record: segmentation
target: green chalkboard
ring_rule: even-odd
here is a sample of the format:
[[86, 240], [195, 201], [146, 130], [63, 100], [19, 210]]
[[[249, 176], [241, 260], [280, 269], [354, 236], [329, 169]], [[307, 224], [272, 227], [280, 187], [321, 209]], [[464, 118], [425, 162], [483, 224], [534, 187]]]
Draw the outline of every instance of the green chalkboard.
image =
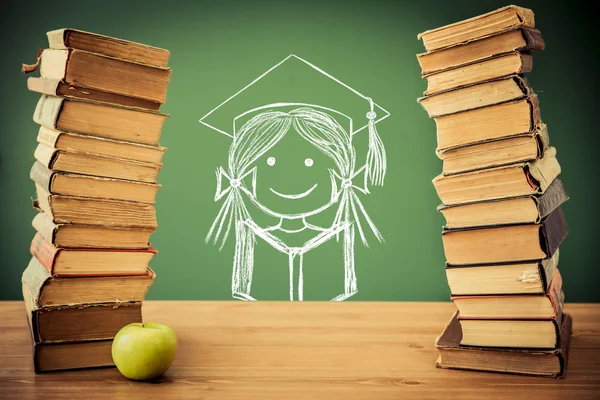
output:
[[[4, 98], [1, 114], [0, 147], [0, 299], [20, 299], [20, 276], [28, 261], [28, 247], [33, 236], [31, 200], [35, 189], [28, 177], [38, 130], [31, 118], [38, 96], [26, 90], [26, 77], [19, 72], [21, 63], [33, 63], [39, 49], [48, 46], [44, 32], [63, 27], [73, 27], [170, 49], [173, 72], [163, 112], [168, 113], [160, 143], [167, 147], [156, 206], [159, 227], [151, 241], [160, 252], [150, 263], [158, 275], [148, 299], [231, 299], [236, 240], [235, 224], [223, 246], [204, 241], [230, 192], [215, 200], [218, 175], [224, 192], [230, 185], [229, 155], [235, 134], [263, 112], [275, 109], [259, 107], [279, 102], [296, 103], [274, 108], [289, 116], [308, 104], [312, 110], [325, 113], [352, 138], [351, 147], [356, 153], [355, 173], [366, 163], [369, 147], [368, 96], [374, 101], [375, 127], [386, 151], [387, 168], [384, 185], [367, 183], [368, 194], [354, 188], [354, 192], [383, 239], [379, 241], [356, 202], [368, 247], [363, 244], [359, 230], [355, 229], [353, 261], [358, 291], [350, 300], [447, 300], [448, 294], [440, 233], [444, 218], [435, 211], [439, 202], [431, 181], [442, 169], [435, 155], [435, 124], [415, 101], [425, 88], [415, 54], [425, 50], [415, 36], [422, 31], [483, 13], [507, 4], [498, 1], [414, 2], [392, 1], [173, 1], [105, 1], [101, 3], [66, 1], [51, 9], [42, 2], [13, 2], [3, 14], [1, 66]], [[597, 58], [591, 53], [594, 22], [590, 13], [541, 1], [524, 1], [521, 6], [532, 8], [547, 45], [546, 50], [534, 54], [534, 68], [528, 77], [539, 97], [542, 114], [563, 170], [561, 177], [571, 198], [564, 208], [571, 232], [561, 248], [561, 269], [567, 301], [600, 301], [595, 234], [598, 135], [593, 131]], [[243, 185], [258, 201], [241, 192], [247, 211], [260, 226], [276, 226], [278, 218], [262, 210], [259, 204], [288, 216], [328, 204], [345, 179], [334, 159], [300, 133], [301, 127], [291, 124], [289, 130], [246, 168]], [[302, 259], [304, 300], [327, 300], [346, 292], [345, 231], [307, 252]], [[290, 295], [289, 256], [255, 234], [253, 277], [249, 295], [262, 300], [288, 300]], [[308, 219], [312, 225], [331, 227], [342, 199], [338, 197], [328, 208]], [[296, 248], [319, 233], [315, 231], [285, 237], [285, 243]], [[293, 57], [228, 103], [218, 106], [293, 53]], [[352, 184], [364, 190], [364, 169], [352, 179]], [[302, 194], [317, 184], [313, 192], [298, 200], [274, 194]], [[301, 60], [305, 60], [348, 86], [340, 85]], [[296, 272], [294, 286], [297, 290], [299, 257], [293, 259]], [[296, 230], [298, 221], [289, 220], [287, 229]], [[200, 119], [216, 108], [212, 114], [201, 123]]]

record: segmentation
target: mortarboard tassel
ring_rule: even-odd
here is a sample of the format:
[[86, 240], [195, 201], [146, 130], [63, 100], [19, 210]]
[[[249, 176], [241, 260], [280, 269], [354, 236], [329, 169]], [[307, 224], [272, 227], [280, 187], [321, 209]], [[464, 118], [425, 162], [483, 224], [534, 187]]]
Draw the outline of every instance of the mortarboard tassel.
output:
[[384, 146], [378, 134], [375, 124], [375, 122], [377, 115], [374, 110], [374, 104], [372, 98], [366, 97], [370, 104], [370, 111], [365, 115], [368, 119], [369, 145], [366, 162], [367, 162], [367, 175], [369, 180], [372, 185], [383, 186], [386, 170], [386, 154]]

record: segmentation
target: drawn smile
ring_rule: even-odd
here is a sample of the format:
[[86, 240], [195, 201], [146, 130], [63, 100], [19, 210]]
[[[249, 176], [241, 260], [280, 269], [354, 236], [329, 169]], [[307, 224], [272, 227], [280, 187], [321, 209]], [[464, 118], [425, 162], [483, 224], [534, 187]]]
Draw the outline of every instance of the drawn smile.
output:
[[316, 184], [306, 191], [298, 194], [283, 194], [271, 188], [270, 189], [273, 193], [283, 198], [290, 199], [298, 199], [303, 198], [309, 195], [318, 185], [319, 184]]

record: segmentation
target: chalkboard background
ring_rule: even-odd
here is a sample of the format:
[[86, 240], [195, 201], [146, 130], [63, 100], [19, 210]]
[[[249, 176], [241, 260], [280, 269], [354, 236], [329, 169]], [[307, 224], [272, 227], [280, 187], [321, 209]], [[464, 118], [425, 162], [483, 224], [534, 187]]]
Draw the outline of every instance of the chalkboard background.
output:
[[[415, 36], [420, 32], [508, 5], [499, 1], [432, 1], [424, 2], [382, 1], [129, 1], [61, 1], [52, 7], [41, 1], [11, 2], [1, 17], [3, 99], [0, 117], [0, 299], [20, 299], [20, 276], [29, 259], [28, 248], [34, 233], [31, 223], [34, 213], [30, 205], [35, 189], [28, 176], [36, 143], [37, 127], [31, 118], [38, 96], [26, 90], [26, 77], [19, 72], [21, 63], [33, 63], [39, 49], [47, 46], [46, 31], [64, 27], [73, 27], [170, 49], [173, 72], [163, 112], [171, 114], [164, 127], [161, 144], [169, 148], [159, 180], [162, 185], [156, 204], [159, 227], [151, 241], [160, 252], [150, 263], [158, 276], [147, 299], [230, 299], [233, 240], [229, 240], [222, 251], [203, 240], [221, 205], [214, 202], [215, 169], [225, 165], [230, 139], [198, 123], [200, 117], [292, 52], [306, 59], [378, 102], [392, 114], [377, 126], [388, 153], [388, 173], [386, 184], [361, 200], [387, 241], [379, 244], [371, 235], [369, 248], [356, 244], [356, 259], [359, 293], [351, 300], [448, 300], [440, 233], [443, 217], [435, 211], [439, 201], [430, 180], [441, 171], [441, 162], [435, 157], [435, 124], [415, 101], [426, 87], [414, 54], [425, 51]], [[534, 70], [527, 75], [539, 97], [542, 113], [563, 169], [561, 177], [571, 198], [564, 208], [571, 232], [562, 247], [560, 265], [568, 301], [600, 301], [596, 223], [599, 215], [596, 206], [598, 174], [596, 116], [597, 56], [595, 52], [595, 18], [589, 7], [542, 1], [522, 1], [519, 5], [532, 8], [547, 45], [546, 51], [534, 53]], [[305, 259], [305, 299], [326, 299], [334, 296], [342, 286], [341, 246], [330, 243]], [[258, 244], [252, 294], [259, 299], [283, 300], [287, 298], [287, 257]]]

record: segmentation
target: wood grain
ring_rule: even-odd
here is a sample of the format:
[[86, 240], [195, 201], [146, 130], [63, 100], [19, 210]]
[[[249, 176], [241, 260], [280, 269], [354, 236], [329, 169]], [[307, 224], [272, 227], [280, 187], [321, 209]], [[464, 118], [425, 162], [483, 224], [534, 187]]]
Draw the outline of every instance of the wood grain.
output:
[[1, 302], [0, 308], [0, 399], [157, 399], [225, 399], [294, 400], [363, 399], [367, 400], [408, 399], [545, 399], [600, 399], [600, 305], [568, 303], [565, 310], [573, 315], [574, 327], [566, 378], [560, 380], [489, 373], [435, 369], [437, 352], [433, 344], [454, 311], [453, 303], [412, 303], [348, 302], [342, 303], [234, 302], [148, 301], [143, 306], [144, 321], [159, 321], [170, 325], [178, 334], [179, 348], [175, 362], [166, 375], [157, 382], [134, 382], [123, 378], [115, 368], [36, 374], [32, 371], [30, 342], [23, 302]]

